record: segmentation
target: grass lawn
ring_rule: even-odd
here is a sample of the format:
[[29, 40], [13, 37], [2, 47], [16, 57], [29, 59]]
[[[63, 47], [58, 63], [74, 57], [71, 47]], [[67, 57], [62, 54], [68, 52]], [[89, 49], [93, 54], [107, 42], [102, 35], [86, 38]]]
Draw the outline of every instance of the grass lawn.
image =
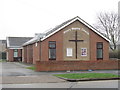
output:
[[4, 60], [0, 59], [0, 62], [6, 62], [6, 60]]
[[26, 68], [32, 70], [33, 70], [37, 69], [33, 66], [29, 67]]
[[120, 74], [119, 76], [117, 75], [112, 74], [108, 73], [72, 73], [70, 74], [57, 74], [53, 76], [55, 76], [63, 78], [72, 79], [84, 79], [89, 78], [87, 79], [96, 78], [116, 78], [120, 77]]

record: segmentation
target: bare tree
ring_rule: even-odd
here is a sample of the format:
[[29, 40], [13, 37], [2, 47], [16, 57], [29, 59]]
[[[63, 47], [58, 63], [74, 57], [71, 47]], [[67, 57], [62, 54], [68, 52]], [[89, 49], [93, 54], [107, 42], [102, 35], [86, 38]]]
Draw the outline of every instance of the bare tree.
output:
[[120, 30], [118, 28], [118, 14], [113, 12], [107, 13], [109, 12], [105, 13], [107, 12], [103, 13], [101, 11], [101, 13], [97, 15], [98, 22], [96, 26], [96, 23], [95, 26], [97, 29], [98, 30], [111, 41], [110, 43], [110, 47], [113, 51], [116, 50], [116, 44], [120, 38]]

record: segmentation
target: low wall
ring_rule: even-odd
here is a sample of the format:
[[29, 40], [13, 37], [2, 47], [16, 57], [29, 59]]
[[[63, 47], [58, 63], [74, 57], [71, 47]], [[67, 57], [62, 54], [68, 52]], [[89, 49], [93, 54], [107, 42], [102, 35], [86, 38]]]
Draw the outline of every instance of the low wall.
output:
[[36, 64], [36, 71], [59, 71], [74, 70], [89, 70], [90, 69], [95, 70], [99, 70], [102, 69], [100, 70], [105, 69], [120, 69], [120, 67], [117, 65], [120, 64], [120, 61], [116, 60], [107, 60], [105, 61], [37, 61]]

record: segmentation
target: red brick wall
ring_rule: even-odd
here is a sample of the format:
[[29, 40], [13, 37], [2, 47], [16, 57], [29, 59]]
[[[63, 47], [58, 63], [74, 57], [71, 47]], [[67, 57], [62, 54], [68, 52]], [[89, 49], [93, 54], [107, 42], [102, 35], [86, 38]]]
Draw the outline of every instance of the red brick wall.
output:
[[99, 42], [103, 42], [103, 60], [109, 60], [109, 42], [108, 42], [100, 36], [91, 30], [90, 31], [90, 60], [94, 60], [92, 61], [97, 60], [96, 55], [96, 51], [97, 51], [96, 47], [96, 43]]
[[25, 62], [26, 64], [27, 60], [27, 46], [24, 46], [22, 52], [22, 62]]
[[22, 50], [22, 63], [24, 60], [24, 47]]
[[40, 49], [39, 46], [40, 48], [40, 43], [37, 43], [37, 47], [35, 42], [33, 45], [33, 64], [36, 64], [36, 61], [40, 61]]
[[33, 63], [33, 45], [27, 45], [27, 63]]
[[[14, 61], [14, 49], [8, 49], [8, 61]], [[22, 49], [18, 49], [18, 57], [22, 57]]]
[[8, 49], [8, 61], [13, 61], [13, 49]]
[[23, 58], [22, 62], [35, 64], [37, 59], [38, 61], [39, 59], [39, 51], [38, 53], [39, 49], [39, 44], [38, 47], [35, 47], [35, 44], [31, 44], [33, 45], [28, 45], [23, 47], [23, 49], [22, 54]]
[[[49, 58], [48, 55], [49, 57], [48, 52], [49, 48], [48, 47], [48, 42], [51, 41], [56, 41], [56, 61], [60, 61], [63, 60], [63, 31], [62, 30], [58, 32], [48, 38], [43, 41], [42, 40], [41, 47], [42, 49], [41, 50], [42, 54], [41, 52], [41, 61], [49, 61]], [[39, 41], [39, 43], [40, 43], [40, 42]]]
[[29, 45], [29, 57], [30, 63], [33, 63], [33, 45]]
[[36, 64], [36, 69], [37, 67], [36, 71], [59, 71], [74, 70], [87, 70], [91, 69], [93, 70], [108, 69], [118, 69], [119, 68], [120, 70], [120, 67], [118, 67], [118, 63], [120, 64], [120, 60], [119, 63], [118, 60], [107, 60], [103, 61], [37, 61]]
[[18, 49], [18, 57], [22, 57], [22, 49]]

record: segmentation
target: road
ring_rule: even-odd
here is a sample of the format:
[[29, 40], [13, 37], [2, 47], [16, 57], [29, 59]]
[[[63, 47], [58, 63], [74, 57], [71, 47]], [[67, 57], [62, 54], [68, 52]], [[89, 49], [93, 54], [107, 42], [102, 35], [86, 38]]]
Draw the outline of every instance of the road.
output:
[[[89, 81], [73, 82], [68, 82], [64, 80], [58, 78], [54, 76], [51, 75], [53, 74], [66, 73], [68, 72], [36, 72], [25, 68], [32, 65], [27, 65], [19, 63], [9, 62], [3, 62], [1, 67], [0, 70], [2, 70], [0, 76], [2, 76], [2, 81], [3, 79], [2, 83], [3, 83], [2, 87], [5, 88], [22, 88], [20, 87], [25, 88], [118, 88], [118, 80], [114, 80], [100, 81]], [[93, 71], [91, 72], [105, 73], [109, 73], [118, 74], [118, 71], [116, 70], [107, 70], [109, 71], [103, 70], [105, 71]], [[76, 73], [88, 73], [88, 71], [76, 71]]]
[[26, 84], [3, 84], [3, 87], [8, 88], [118, 88], [118, 81], [116, 80], [108, 80], [106, 81], [94, 81], [80, 82], [67, 82], [53, 83], [40, 83]]

